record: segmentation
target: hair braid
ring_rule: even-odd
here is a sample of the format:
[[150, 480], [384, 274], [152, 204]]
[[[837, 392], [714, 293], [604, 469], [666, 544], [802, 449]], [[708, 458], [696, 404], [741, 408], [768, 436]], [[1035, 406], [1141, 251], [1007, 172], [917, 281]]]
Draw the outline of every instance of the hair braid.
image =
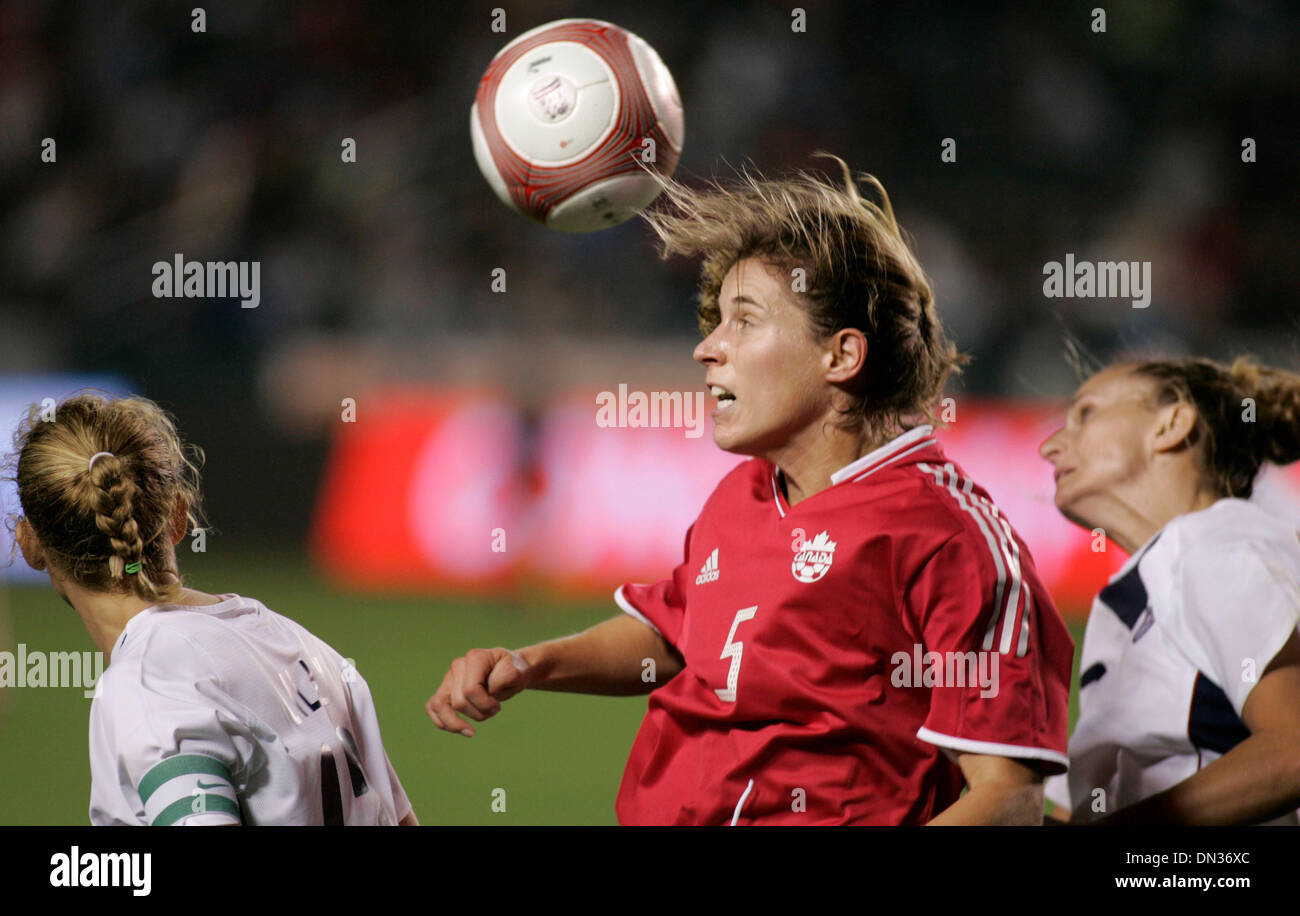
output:
[[[49, 416], [42, 406], [33, 403], [15, 435], [15, 451], [9, 459], [24, 515], [51, 564], [85, 589], [110, 593], [130, 593], [150, 602], [171, 601], [183, 587], [172, 544], [185, 531], [177, 525], [198, 525], [199, 482], [197, 465], [189, 459], [171, 418], [156, 403], [139, 397], [113, 398], [86, 392], [62, 400]], [[9, 516], [10, 528], [17, 525], [17, 517]], [[199, 461], [202, 452], [189, 447]]]
[[97, 529], [109, 538], [111, 551], [108, 563], [112, 579], [122, 579], [127, 565], [143, 561], [144, 546], [134, 514], [136, 484], [123, 472], [123, 460], [113, 455], [108, 455], [98, 459], [90, 472], [91, 481], [90, 503]]

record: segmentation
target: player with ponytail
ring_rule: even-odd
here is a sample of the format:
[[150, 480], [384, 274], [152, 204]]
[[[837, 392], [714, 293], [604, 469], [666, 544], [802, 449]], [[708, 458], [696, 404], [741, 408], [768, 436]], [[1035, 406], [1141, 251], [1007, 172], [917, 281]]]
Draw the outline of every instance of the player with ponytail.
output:
[[1211, 824], [1300, 823], [1300, 531], [1249, 499], [1265, 462], [1281, 465], [1300, 459], [1300, 376], [1241, 357], [1228, 366], [1203, 358], [1125, 361], [1092, 375], [1078, 390], [1063, 426], [1045, 441], [1040, 452], [1055, 467], [1057, 508], [1087, 530], [1100, 529], [1131, 556], [1094, 600], [1082, 650], [1079, 718], [1070, 742], [1070, 774], [1049, 784], [1049, 798], [1071, 811], [1074, 822]]
[[96, 824], [414, 824], [415, 818], [384, 750], [369, 688], [349, 663], [306, 629], [247, 597], [209, 594], [185, 586], [174, 549], [199, 519], [199, 474], [200, 451], [184, 448], [171, 418], [149, 399], [83, 393], [63, 400], [52, 413], [34, 404], [17, 431], [11, 463], [23, 514], [13, 521], [17, 543], [30, 566], [47, 572], [57, 594], [76, 610], [107, 663], [91, 707], [91, 821]]

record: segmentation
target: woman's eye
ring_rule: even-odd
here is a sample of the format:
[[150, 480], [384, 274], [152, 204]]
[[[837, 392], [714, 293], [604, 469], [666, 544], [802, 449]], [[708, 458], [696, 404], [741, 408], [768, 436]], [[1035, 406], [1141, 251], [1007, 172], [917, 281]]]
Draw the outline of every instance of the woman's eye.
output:
[[1092, 406], [1086, 406], [1079, 409], [1079, 417], [1081, 421], [1086, 420], [1092, 411]]

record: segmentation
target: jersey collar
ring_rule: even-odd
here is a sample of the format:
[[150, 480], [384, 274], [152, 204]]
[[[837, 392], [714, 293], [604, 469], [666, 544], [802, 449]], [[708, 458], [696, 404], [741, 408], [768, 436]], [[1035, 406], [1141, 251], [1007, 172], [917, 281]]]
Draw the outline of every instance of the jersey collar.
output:
[[[899, 436], [882, 446], [846, 465], [831, 475], [831, 486], [850, 480], [860, 480], [911, 453], [935, 444], [932, 425], [923, 424]], [[790, 507], [781, 491], [780, 482], [780, 469], [774, 466], [771, 478], [774, 500], [780, 516], [784, 518]]]
[[901, 435], [866, 455], [859, 458], [835, 472], [831, 476], [832, 486], [850, 478], [858, 479], [901, 457], [910, 451], [935, 441], [932, 436], [933, 428], [929, 425], [921, 425]]
[[124, 643], [136, 622], [144, 619], [146, 615], [159, 613], [175, 610], [182, 610], [213, 614], [219, 614], [234, 609], [245, 603], [246, 599], [236, 593], [222, 593], [217, 596], [223, 600], [215, 604], [205, 605], [163, 604], [150, 606], [139, 611], [126, 622], [121, 633], [115, 642], [111, 652], [115, 654]]

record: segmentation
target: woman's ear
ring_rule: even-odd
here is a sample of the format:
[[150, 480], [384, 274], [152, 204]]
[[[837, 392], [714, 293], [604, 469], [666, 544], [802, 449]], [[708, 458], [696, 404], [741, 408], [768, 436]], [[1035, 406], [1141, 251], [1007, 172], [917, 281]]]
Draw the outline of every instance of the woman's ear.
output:
[[34, 571], [45, 571], [48, 566], [38, 539], [30, 525], [25, 518], [17, 521], [16, 536], [19, 547], [24, 559]]
[[846, 383], [862, 372], [867, 355], [867, 341], [861, 331], [855, 328], [847, 328], [836, 333], [827, 352], [827, 380], [834, 383]]
[[1197, 417], [1196, 408], [1184, 401], [1177, 401], [1160, 408], [1153, 441], [1154, 449], [1159, 452], [1173, 451], [1191, 446], [1196, 429]]

